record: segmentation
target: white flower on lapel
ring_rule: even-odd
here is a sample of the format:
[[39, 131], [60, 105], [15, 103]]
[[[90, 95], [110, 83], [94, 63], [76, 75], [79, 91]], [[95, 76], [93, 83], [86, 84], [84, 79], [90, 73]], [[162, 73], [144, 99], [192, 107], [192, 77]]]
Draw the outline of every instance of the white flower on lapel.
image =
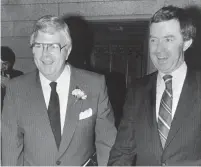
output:
[[77, 88], [72, 91], [72, 95], [74, 96], [79, 100], [84, 100], [88, 97], [87, 96], [84, 91], [83, 91], [77, 87], [75, 87]]

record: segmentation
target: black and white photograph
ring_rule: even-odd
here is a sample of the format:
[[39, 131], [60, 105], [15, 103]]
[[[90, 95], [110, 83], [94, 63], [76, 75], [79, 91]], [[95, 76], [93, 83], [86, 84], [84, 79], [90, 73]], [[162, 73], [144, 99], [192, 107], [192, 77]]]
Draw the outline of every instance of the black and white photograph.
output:
[[1, 133], [0, 162], [1, 166], [137, 166], [201, 166], [201, 0], [1, 0], [1, 67], [1, 112], [0, 127]]

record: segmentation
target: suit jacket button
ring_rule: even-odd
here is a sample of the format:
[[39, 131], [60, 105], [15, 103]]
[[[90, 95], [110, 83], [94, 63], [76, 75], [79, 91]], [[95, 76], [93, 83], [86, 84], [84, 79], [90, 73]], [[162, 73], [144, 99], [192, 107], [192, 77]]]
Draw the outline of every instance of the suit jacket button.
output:
[[61, 161], [56, 161], [56, 165], [60, 165], [61, 163]]

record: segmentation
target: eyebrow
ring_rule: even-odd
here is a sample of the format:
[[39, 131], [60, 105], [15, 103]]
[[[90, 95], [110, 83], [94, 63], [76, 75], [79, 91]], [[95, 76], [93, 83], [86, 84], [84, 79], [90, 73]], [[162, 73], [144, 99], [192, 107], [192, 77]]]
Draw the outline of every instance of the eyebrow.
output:
[[[173, 35], [167, 35], [163, 37], [161, 38], [175, 38], [175, 36]], [[160, 39], [158, 37], [150, 35], [149, 38], [153, 38]]]
[[157, 38], [157, 37], [150, 35], [149, 34], [149, 38]]
[[164, 36], [164, 38], [175, 38], [175, 36], [173, 35], [168, 35]]

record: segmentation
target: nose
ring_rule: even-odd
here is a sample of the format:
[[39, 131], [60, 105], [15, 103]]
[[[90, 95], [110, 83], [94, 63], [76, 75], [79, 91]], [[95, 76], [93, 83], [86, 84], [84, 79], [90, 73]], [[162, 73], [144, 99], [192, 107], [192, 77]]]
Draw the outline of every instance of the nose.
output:
[[42, 55], [46, 55], [44, 56], [48, 55], [48, 46], [47, 45], [43, 45]]
[[163, 49], [163, 43], [160, 41], [159, 40], [156, 46], [156, 53], [160, 53]]
[[42, 53], [41, 59], [44, 60], [46, 60], [50, 58], [50, 55], [48, 51], [47, 47], [44, 47]]
[[43, 45], [43, 52], [48, 52], [48, 45]]

